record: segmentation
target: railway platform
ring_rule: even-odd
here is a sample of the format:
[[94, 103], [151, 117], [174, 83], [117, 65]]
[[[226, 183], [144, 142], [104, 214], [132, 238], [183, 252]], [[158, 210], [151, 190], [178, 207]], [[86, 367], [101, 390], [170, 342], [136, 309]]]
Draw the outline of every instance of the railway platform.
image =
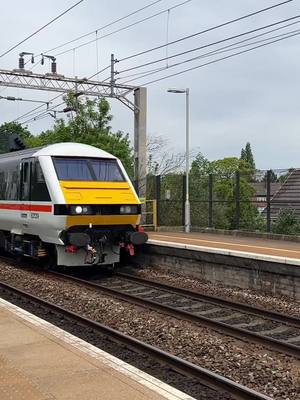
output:
[[172, 247], [183, 248], [191, 250], [196, 250], [210, 253], [240, 257], [252, 259], [296, 265], [300, 266], [300, 243], [295, 242], [271, 239], [248, 237], [239, 237], [239, 236], [204, 233], [162, 232], [148, 232], [149, 238], [148, 244], [163, 245]]
[[130, 365], [49, 323], [6, 301], [0, 298], [0, 400], [99, 400], [159, 400], [165, 399], [176, 400], [192, 400], [192, 398]]

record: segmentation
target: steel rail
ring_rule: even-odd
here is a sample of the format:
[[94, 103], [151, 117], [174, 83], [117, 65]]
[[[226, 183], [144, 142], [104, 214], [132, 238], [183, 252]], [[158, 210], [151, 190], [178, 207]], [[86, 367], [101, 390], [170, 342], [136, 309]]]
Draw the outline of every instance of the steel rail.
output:
[[268, 318], [278, 322], [288, 324], [300, 329], [300, 318], [282, 314], [277, 312], [266, 310], [245, 304], [239, 303], [224, 299], [220, 297], [202, 294], [193, 290], [177, 287], [170, 285], [154, 281], [155, 280], [141, 278], [130, 274], [120, 272], [116, 272], [115, 275], [121, 277], [125, 278], [129, 280], [137, 282], [150, 287], [170, 291], [174, 293], [183, 295], [190, 298], [194, 300], [205, 301], [217, 305], [229, 307], [236, 310], [253, 314], [264, 318]]
[[52, 311], [63, 315], [67, 318], [74, 320], [79, 324], [101, 333], [113, 340], [124, 345], [133, 350], [147, 355], [181, 373], [186, 376], [198, 379], [200, 383], [214, 390], [220, 391], [224, 391], [232, 395], [236, 400], [272, 400], [271, 398], [263, 394], [257, 392], [211, 371], [193, 364], [162, 350], [102, 324], [87, 318], [35, 296], [14, 287], [3, 282], [0, 282], [0, 287], [2, 291], [16, 295], [21, 298], [25, 298], [30, 301], [36, 303], [40, 306], [48, 308]]
[[261, 345], [274, 351], [274, 350], [280, 352], [298, 359], [300, 359], [300, 347], [266, 336], [241, 328], [235, 327], [228, 324], [211, 319], [204, 316], [194, 314], [188, 311], [181, 310], [177, 308], [162, 304], [155, 301], [142, 298], [135, 295], [122, 292], [102, 285], [64, 274], [55, 272], [50, 272], [55, 276], [59, 276], [64, 278], [86, 286], [88, 288], [96, 289], [111, 296], [130, 303], [160, 312], [178, 319], [183, 319], [215, 330], [219, 332], [236, 338], [245, 341], [247, 341]]

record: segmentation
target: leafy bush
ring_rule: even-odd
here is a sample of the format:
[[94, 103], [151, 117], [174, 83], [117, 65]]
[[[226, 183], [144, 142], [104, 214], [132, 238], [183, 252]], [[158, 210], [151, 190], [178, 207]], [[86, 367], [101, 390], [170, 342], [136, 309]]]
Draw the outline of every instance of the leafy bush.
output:
[[300, 233], [300, 224], [293, 209], [281, 209], [276, 220], [273, 224], [272, 227], [272, 231], [273, 233], [290, 235], [295, 235]]

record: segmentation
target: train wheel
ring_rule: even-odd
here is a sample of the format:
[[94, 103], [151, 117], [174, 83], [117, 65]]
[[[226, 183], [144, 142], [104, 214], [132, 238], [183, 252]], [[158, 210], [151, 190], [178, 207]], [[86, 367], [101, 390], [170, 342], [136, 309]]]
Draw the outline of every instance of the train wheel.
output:
[[41, 265], [44, 270], [53, 270], [57, 268], [57, 254], [56, 247], [53, 245], [49, 245], [45, 248], [47, 248], [47, 257], [43, 258], [41, 261]]

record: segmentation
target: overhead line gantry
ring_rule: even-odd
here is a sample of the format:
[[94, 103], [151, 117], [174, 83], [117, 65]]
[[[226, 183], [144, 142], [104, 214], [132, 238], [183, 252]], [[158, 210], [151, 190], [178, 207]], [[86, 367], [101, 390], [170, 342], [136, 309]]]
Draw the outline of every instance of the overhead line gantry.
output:
[[[9, 70], [0, 69], [0, 86], [16, 88], [56, 92], [64, 94], [73, 93], [73, 94], [117, 99], [134, 112], [134, 153], [135, 177], [136, 187], [140, 196], [145, 197], [146, 163], [146, 134], [147, 112], [147, 89], [143, 87], [119, 84], [115, 82], [113, 67], [111, 73], [111, 79], [109, 83], [87, 78], [69, 77], [55, 73], [38, 74], [20, 67], [19, 69]], [[131, 101], [128, 97], [132, 92], [135, 100]]]

